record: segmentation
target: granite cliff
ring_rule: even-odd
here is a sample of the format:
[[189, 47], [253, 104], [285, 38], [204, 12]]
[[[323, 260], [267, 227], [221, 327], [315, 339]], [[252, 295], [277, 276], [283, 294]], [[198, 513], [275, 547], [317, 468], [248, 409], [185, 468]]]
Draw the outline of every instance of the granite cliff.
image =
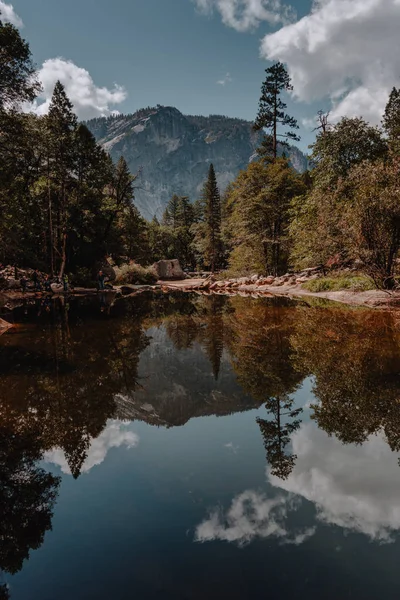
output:
[[[86, 123], [96, 138], [111, 155], [114, 160], [124, 156], [132, 173], [140, 172], [134, 201], [145, 218], [150, 219], [155, 215], [161, 216], [172, 194], [187, 195], [193, 200], [199, 197], [210, 163], [214, 164], [221, 192], [237, 176], [238, 172], [256, 157], [256, 149], [260, 143], [261, 135], [253, 131], [251, 123], [244, 120], [215, 115], [207, 116], [186, 116], [174, 107], [158, 106], [154, 108], [141, 109], [134, 114], [94, 119]], [[293, 167], [301, 173], [307, 168], [307, 158], [297, 147], [291, 146], [289, 154]]]

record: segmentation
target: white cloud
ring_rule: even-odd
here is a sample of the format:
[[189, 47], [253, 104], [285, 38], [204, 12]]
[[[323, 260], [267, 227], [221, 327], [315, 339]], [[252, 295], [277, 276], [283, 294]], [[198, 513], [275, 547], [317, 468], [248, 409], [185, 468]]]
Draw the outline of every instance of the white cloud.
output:
[[262, 22], [267, 22], [274, 25], [290, 22], [294, 16], [294, 11], [292, 7], [282, 4], [280, 0], [192, 0], [195, 4], [197, 8], [202, 14], [211, 15], [215, 10], [219, 12], [224, 24], [241, 32], [249, 31], [255, 29]]
[[400, 0], [320, 0], [315, 2], [309, 15], [265, 37], [261, 46], [261, 55], [272, 61], [279, 60], [287, 64], [293, 83], [295, 97], [302, 101], [314, 101], [330, 97], [332, 104], [331, 121], [335, 122], [343, 116], [362, 116], [373, 123], [379, 123], [391, 88], [400, 84], [400, 38], [398, 34], [400, 23]]
[[39, 114], [47, 114], [55, 84], [59, 79], [65, 87], [66, 92], [73, 105], [76, 113], [80, 119], [88, 119], [100, 116], [107, 116], [116, 112], [111, 107], [126, 100], [127, 94], [123, 87], [115, 84], [113, 88], [97, 87], [88, 71], [76, 65], [71, 61], [60, 58], [46, 60], [39, 71], [38, 76], [43, 88], [38, 99], [30, 109]]
[[[97, 438], [92, 440], [87, 457], [83, 464], [81, 471], [83, 473], [87, 473], [95, 466], [100, 464], [104, 461], [109, 450], [113, 448], [124, 446], [131, 448], [137, 446], [139, 442], [139, 436], [128, 429], [129, 424], [124, 424], [120, 421], [110, 420], [101, 434]], [[60, 449], [56, 449], [46, 453], [44, 459], [46, 462], [58, 465], [63, 473], [71, 474], [64, 452]]]
[[4, 1], [0, 0], [0, 19], [5, 22], [8, 22], [22, 29], [23, 25], [22, 19], [16, 14], [13, 5], [5, 3]]
[[209, 517], [196, 527], [195, 536], [195, 541], [204, 542], [217, 540], [237, 543], [239, 546], [243, 546], [258, 538], [265, 538], [274, 537], [279, 539], [284, 543], [299, 545], [315, 533], [314, 527], [298, 532], [293, 535], [288, 532], [285, 526], [285, 521], [289, 512], [296, 509], [296, 504], [291, 497], [282, 497], [268, 498], [264, 495], [252, 490], [247, 490], [234, 498], [230, 507], [226, 514], [221, 510], [215, 509], [211, 511]]
[[344, 445], [334, 437], [330, 437], [324, 432], [311, 424], [305, 424], [292, 437], [293, 451], [297, 456], [296, 466], [286, 482], [268, 474], [269, 481], [278, 488], [302, 497], [315, 504], [317, 511], [317, 519], [322, 522], [366, 535], [371, 539], [383, 542], [391, 542], [391, 533], [400, 530], [400, 473], [397, 457], [391, 450], [381, 435], [372, 436], [362, 446]]
[[224, 86], [227, 84], [232, 82], [232, 78], [229, 72], [227, 72], [224, 77], [217, 81], [216, 83], [219, 85]]

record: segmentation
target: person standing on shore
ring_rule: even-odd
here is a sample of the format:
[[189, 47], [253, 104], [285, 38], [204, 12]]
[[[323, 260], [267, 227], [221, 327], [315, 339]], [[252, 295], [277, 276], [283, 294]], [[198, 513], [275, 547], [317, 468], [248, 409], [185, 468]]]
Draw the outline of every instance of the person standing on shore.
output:
[[23, 293], [25, 293], [27, 288], [27, 280], [25, 276], [26, 275], [22, 275], [21, 280], [20, 278], [20, 282], [21, 288]]
[[49, 276], [50, 275], [46, 275], [46, 277], [44, 283], [44, 287], [46, 292], [51, 292], [51, 280]]
[[69, 291], [68, 290], [68, 284], [69, 280], [67, 275], [65, 273], [62, 278], [63, 285], [64, 291], [65, 292]]
[[105, 281], [105, 276], [102, 270], [100, 270], [98, 274], [97, 281], [99, 290], [104, 290], [105, 288], [104, 279]]
[[34, 291], [36, 291], [40, 292], [41, 290], [41, 286], [39, 276], [37, 269], [35, 269], [33, 273], [32, 278], [34, 286]]

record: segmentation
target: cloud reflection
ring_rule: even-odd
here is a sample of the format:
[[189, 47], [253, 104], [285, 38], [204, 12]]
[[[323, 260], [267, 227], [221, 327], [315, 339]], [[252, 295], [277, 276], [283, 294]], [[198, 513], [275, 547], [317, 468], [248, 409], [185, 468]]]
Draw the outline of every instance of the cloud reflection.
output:
[[297, 504], [291, 496], [286, 497], [281, 496], [273, 498], [269, 498], [262, 494], [252, 490], [247, 490], [234, 498], [230, 508], [225, 512], [217, 507], [211, 511], [209, 517], [196, 527], [195, 536], [195, 541], [204, 542], [217, 540], [237, 543], [240, 546], [245, 546], [256, 538], [277, 538], [283, 543], [299, 545], [315, 533], [315, 527], [311, 527], [293, 534], [288, 532], [285, 522], [290, 511], [296, 510]]
[[[130, 448], [137, 446], [139, 442], [139, 436], [128, 429], [130, 423], [123, 423], [120, 421], [110, 420], [106, 427], [98, 437], [92, 440], [87, 456], [81, 468], [81, 473], [88, 473], [93, 467], [102, 463], [105, 459], [108, 452], [111, 448], [115, 448], [123, 446]], [[71, 474], [64, 452], [58, 448], [45, 453], [44, 458], [46, 462], [54, 464], [60, 467], [62, 472], [66, 474]]]
[[397, 459], [380, 434], [371, 436], [363, 445], [343, 445], [336, 437], [330, 437], [324, 432], [310, 423], [304, 425], [292, 436], [293, 452], [298, 455], [296, 465], [290, 477], [285, 482], [268, 473], [268, 480], [276, 487], [304, 498], [316, 505], [318, 521], [363, 534], [374, 540], [385, 542], [392, 541], [392, 533], [400, 528], [400, 473]]

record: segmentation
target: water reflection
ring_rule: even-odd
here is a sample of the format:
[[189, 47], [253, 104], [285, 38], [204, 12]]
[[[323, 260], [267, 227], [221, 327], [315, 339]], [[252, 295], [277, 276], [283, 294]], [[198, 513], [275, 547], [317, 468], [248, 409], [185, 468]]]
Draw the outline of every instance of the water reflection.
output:
[[[212, 510], [196, 528], [196, 541], [224, 540], [243, 545], [257, 538], [273, 538], [285, 544], [300, 544], [315, 534], [315, 524], [290, 529], [287, 523], [300, 504], [292, 495], [314, 503], [317, 521], [338, 525], [381, 541], [390, 541], [392, 531], [400, 528], [399, 472], [392, 452], [400, 452], [400, 328], [395, 314], [324, 307], [305, 307], [294, 303], [214, 296], [147, 296], [118, 300], [105, 294], [95, 308], [88, 300], [24, 305], [14, 310], [18, 328], [0, 339], [0, 489], [1, 527], [0, 570], [14, 574], [28, 557], [30, 549], [39, 548], [50, 525], [60, 480], [37, 465], [43, 457], [76, 478], [103, 462], [110, 448], [138, 446], [139, 438], [122, 422], [137, 420], [166, 427], [182, 426], [195, 416], [224, 415], [262, 407], [252, 431], [265, 446], [268, 479], [278, 493], [273, 497], [248, 489], [234, 496], [227, 510]], [[310, 406], [298, 406], [297, 393], [306, 378], [312, 376], [314, 398]]]

